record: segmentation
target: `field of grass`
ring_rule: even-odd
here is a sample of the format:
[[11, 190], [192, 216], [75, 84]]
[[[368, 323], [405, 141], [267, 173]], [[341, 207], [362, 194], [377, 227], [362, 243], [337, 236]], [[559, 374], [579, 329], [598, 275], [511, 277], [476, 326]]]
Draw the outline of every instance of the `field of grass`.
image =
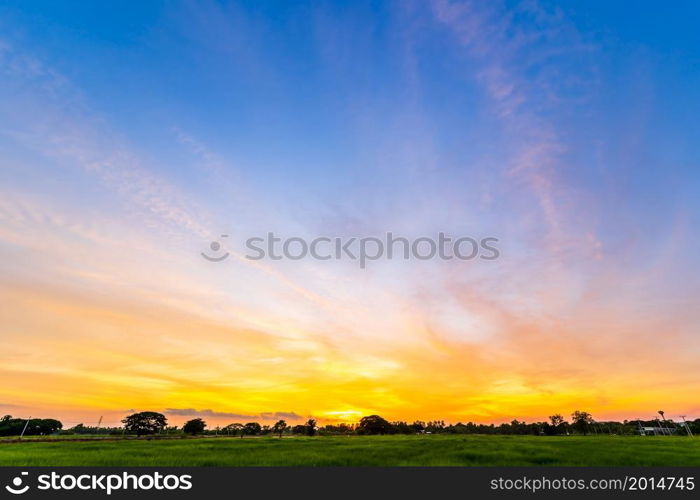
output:
[[700, 466], [700, 439], [675, 437], [603, 436], [572, 437], [502, 436], [424, 436], [368, 436], [297, 438], [213, 438], [162, 440], [140, 440], [93, 442], [76, 441], [0, 443], [0, 466], [309, 466], [462, 466], [555, 465], [614, 466], [637, 465]]

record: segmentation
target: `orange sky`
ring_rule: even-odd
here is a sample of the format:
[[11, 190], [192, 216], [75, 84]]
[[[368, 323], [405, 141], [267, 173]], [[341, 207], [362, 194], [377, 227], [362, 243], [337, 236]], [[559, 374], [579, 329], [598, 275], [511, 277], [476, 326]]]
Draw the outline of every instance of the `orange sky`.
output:
[[[663, 345], [655, 341], [655, 333], [642, 323], [627, 325], [635, 335], [586, 335], [591, 328], [610, 328], [601, 317], [589, 325], [568, 326], [559, 322], [539, 326], [507, 317], [489, 318], [502, 331], [485, 341], [455, 340], [429, 327], [416, 311], [395, 311], [401, 326], [395, 333], [380, 331], [341, 335], [320, 331], [303, 331], [276, 325], [272, 318], [267, 329], [247, 327], [161, 304], [145, 303], [141, 296], [117, 300], [102, 291], [87, 295], [76, 290], [4, 285], [1, 291], [3, 330], [18, 334], [5, 336], [2, 352], [0, 401], [13, 403], [2, 410], [15, 415], [57, 416], [69, 423], [92, 422], [105, 415], [105, 423], [114, 423], [130, 410], [212, 410], [201, 414], [213, 424], [252, 419], [258, 414], [282, 412], [315, 417], [323, 421], [355, 421], [364, 414], [378, 413], [392, 419], [496, 422], [511, 419], [543, 419], [552, 413], [586, 409], [601, 418], [627, 418], [650, 415], [657, 406], [669, 412], [693, 413], [694, 359], [669, 332]], [[197, 412], [180, 411], [170, 414], [171, 422], [181, 422]], [[660, 356], [672, 356], [676, 364], [671, 371], [656, 362]]]
[[[322, 422], [349, 421], [374, 412], [390, 419], [492, 422], [546, 419], [550, 414], [590, 411], [596, 419], [650, 418], [663, 409], [669, 418], [700, 418], [700, 343], [698, 203], [697, 79], [681, 55], [698, 47], [671, 48], [672, 36], [657, 45], [601, 38], [586, 18], [525, 1], [521, 5], [438, 1], [380, 3], [381, 14], [367, 6], [284, 9], [212, 2], [119, 5], [109, 17], [87, 5], [74, 15], [23, 12], [29, 5], [0, 11], [0, 414], [60, 418], [68, 428], [78, 423], [115, 425], [132, 410], [164, 411], [175, 424], [200, 415], [211, 424], [315, 417]], [[412, 239], [439, 234], [498, 238], [499, 259], [491, 261], [377, 259], [361, 269], [355, 260], [247, 260], [245, 240], [272, 232], [286, 238], [400, 236]], [[216, 264], [200, 257], [215, 239], [231, 257]]]

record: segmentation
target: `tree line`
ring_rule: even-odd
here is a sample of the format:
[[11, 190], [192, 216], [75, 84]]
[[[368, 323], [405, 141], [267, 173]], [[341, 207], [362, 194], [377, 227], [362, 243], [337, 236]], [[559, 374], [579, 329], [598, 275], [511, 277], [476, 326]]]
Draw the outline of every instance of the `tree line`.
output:
[[[446, 424], [443, 420], [427, 421], [389, 421], [378, 415], [365, 416], [354, 424], [330, 424], [319, 426], [313, 417], [302, 424], [290, 425], [283, 419], [271, 425], [262, 425], [258, 422], [234, 423], [223, 426], [209, 427], [202, 418], [191, 419], [181, 427], [168, 425], [167, 417], [161, 413], [150, 411], [134, 413], [123, 418], [121, 427], [93, 427], [80, 424], [64, 430], [61, 421], [54, 419], [35, 419], [27, 420], [6, 415], [0, 419], [0, 436], [20, 435], [26, 424], [24, 435], [78, 434], [113, 435], [134, 434], [138, 436], [159, 434], [174, 435], [214, 435], [239, 437], [273, 435], [301, 435], [305, 436], [324, 435], [461, 434], [540, 435], [570, 435], [607, 434], [626, 435], [639, 434], [642, 427], [664, 427], [670, 434], [687, 434], [685, 423], [666, 419], [662, 422], [657, 419], [648, 420], [596, 421], [590, 413], [578, 410], [573, 412], [568, 420], [562, 414], [554, 414], [545, 421], [529, 423], [515, 419], [508, 423], [495, 424], [467, 423]], [[700, 419], [687, 422], [687, 427], [693, 434], [700, 433]]]
[[[199, 417], [186, 422], [182, 427], [182, 433], [192, 435], [215, 435], [244, 436], [275, 435], [292, 434], [314, 436], [318, 429], [316, 420], [312, 418], [308, 419], [305, 424], [291, 426], [284, 420], [279, 420], [273, 425], [262, 425], [257, 422], [239, 423], [232, 423], [225, 426], [218, 426], [209, 430], [205, 421]], [[177, 427], [168, 427], [165, 415], [155, 412], [140, 412], [127, 416], [122, 422], [126, 431], [140, 435], [146, 435], [167, 432], [177, 432]]]
[[54, 434], [60, 431], [63, 426], [61, 422], [55, 419], [28, 419], [14, 418], [10, 415], [5, 415], [0, 420], [0, 436], [19, 436], [24, 430], [24, 435], [30, 436], [35, 435], [47, 435]]

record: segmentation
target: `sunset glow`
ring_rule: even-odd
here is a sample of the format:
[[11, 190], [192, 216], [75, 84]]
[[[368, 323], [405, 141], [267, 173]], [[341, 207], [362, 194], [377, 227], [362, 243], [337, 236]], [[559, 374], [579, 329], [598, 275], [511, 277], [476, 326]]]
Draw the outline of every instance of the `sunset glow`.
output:
[[[85, 5], [81, 12], [55, 11], [54, 3], [3, 2], [0, 17], [0, 413], [61, 418], [66, 428], [78, 423], [116, 425], [131, 410], [163, 411], [174, 424], [200, 415], [212, 425], [278, 419], [353, 422], [376, 413], [388, 419], [491, 422], [546, 419], [550, 414], [586, 410], [599, 419], [652, 418], [657, 410], [700, 418], [700, 272], [700, 140], [700, 72], [682, 61], [699, 59], [700, 41], [692, 22], [700, 12], [669, 11], [662, 30], [649, 24], [657, 15], [641, 8], [628, 23], [610, 22], [618, 14], [589, 3], [555, 9], [549, 2], [432, 2], [289, 3], [149, 2], [127, 6]], [[286, 238], [405, 236], [497, 237], [500, 254], [497, 260], [376, 259], [360, 270], [357, 262], [340, 259], [247, 259], [245, 241], [270, 232]], [[231, 256], [218, 263], [201, 258], [214, 240]]]

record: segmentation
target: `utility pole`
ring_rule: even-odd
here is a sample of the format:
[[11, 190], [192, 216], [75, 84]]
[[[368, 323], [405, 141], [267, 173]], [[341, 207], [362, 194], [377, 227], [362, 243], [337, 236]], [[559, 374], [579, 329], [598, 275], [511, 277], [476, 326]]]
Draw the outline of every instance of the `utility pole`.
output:
[[666, 435], [666, 431], [661, 421], [658, 417], [655, 417], [655, 420], [660, 431], [662, 435]]
[[694, 437], [692, 432], [690, 429], [685, 417], [687, 417], [684, 415], [679, 416], [683, 419], [684, 426], [687, 432], [690, 437]]
[[657, 414], [661, 415], [662, 429], [664, 430], [664, 434], [672, 435], [672, 430], [666, 426], [665, 412], [661, 410], [657, 412], [659, 413]]
[[30, 415], [26, 422], [24, 427], [20, 436], [20, 439], [22, 439], [24, 435], [29, 423], [31, 419], [31, 417]]

